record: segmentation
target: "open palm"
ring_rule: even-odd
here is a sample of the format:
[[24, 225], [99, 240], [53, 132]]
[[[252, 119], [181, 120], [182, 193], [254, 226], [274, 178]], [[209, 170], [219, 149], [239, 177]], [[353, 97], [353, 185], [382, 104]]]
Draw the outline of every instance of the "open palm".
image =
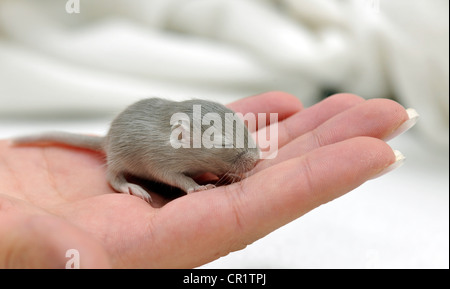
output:
[[405, 109], [395, 102], [388, 100], [366, 100], [351, 94], [335, 95], [305, 110], [296, 98], [286, 93], [271, 92], [239, 100], [229, 105], [233, 110], [244, 113], [278, 113], [279, 152], [275, 159], [260, 161], [249, 177], [237, 183], [191, 194], [171, 200], [153, 193], [154, 204], [150, 205], [137, 197], [116, 193], [106, 183], [104, 156], [95, 152], [63, 146], [40, 146], [12, 147], [7, 140], [0, 142], [0, 267], [64, 267], [68, 259], [65, 254], [68, 249], [78, 249], [81, 267], [196, 267], [240, 249], [320, 205], [348, 192], [381, 172], [395, 162], [394, 151], [383, 141], [408, 119]]

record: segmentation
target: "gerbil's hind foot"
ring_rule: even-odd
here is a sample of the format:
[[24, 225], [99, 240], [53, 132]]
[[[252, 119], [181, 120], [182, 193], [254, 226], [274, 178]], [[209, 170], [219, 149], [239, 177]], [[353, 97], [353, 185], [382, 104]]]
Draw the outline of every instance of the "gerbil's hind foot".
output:
[[189, 188], [187, 192], [189, 194], [195, 192], [202, 191], [215, 188], [217, 186], [210, 184], [206, 184], [208, 185], [204, 185], [200, 186], [200, 185], [194, 188]]

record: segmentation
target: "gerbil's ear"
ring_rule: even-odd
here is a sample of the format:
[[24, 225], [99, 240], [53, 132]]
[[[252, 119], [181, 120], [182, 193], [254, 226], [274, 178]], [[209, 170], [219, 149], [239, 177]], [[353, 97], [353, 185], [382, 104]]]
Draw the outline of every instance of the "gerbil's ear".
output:
[[170, 144], [175, 148], [179, 148], [181, 147], [185, 148], [189, 148], [190, 146], [191, 139], [190, 134], [190, 122], [189, 118], [180, 118], [175, 121], [171, 121], [172, 128], [171, 126]]

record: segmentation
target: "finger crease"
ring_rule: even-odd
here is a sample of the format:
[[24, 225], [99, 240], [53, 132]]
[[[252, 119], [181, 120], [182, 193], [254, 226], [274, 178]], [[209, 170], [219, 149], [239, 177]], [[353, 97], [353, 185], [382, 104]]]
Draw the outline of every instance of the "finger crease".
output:
[[42, 158], [43, 158], [43, 162], [47, 178], [50, 186], [53, 190], [58, 196], [63, 197], [61, 192], [59, 191], [57, 187], [56, 180], [53, 174], [51, 173], [50, 166], [47, 154], [45, 149], [43, 149]]
[[242, 205], [240, 200], [244, 193], [243, 186], [239, 183], [234, 184], [237, 189], [232, 191], [228, 189], [231, 186], [227, 186], [227, 191], [228, 198], [229, 204], [233, 218], [233, 235], [235, 239], [233, 243], [234, 243], [232, 247], [232, 251], [240, 250], [246, 247], [248, 244], [242, 236], [245, 236], [246, 231], [243, 219], [244, 219], [241, 209]]

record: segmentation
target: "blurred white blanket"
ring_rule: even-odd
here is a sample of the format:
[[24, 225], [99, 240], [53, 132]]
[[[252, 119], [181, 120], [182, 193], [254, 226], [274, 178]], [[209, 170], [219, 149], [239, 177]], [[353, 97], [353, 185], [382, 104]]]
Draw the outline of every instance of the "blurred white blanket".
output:
[[416, 108], [422, 116], [419, 126], [425, 137], [443, 146], [448, 147], [449, 61], [449, 2], [445, 0], [392, 0], [388, 1], [374, 0], [166, 0], [99, 0], [95, 1], [75, 0], [0, 0], [0, 116], [52, 114], [58, 115], [115, 112], [137, 99], [151, 95], [155, 95], [178, 99], [182, 98], [203, 97], [225, 102], [269, 90], [283, 90], [295, 94], [308, 105], [316, 101], [323, 90], [353, 92], [367, 98], [378, 97], [395, 97], [406, 106]]

